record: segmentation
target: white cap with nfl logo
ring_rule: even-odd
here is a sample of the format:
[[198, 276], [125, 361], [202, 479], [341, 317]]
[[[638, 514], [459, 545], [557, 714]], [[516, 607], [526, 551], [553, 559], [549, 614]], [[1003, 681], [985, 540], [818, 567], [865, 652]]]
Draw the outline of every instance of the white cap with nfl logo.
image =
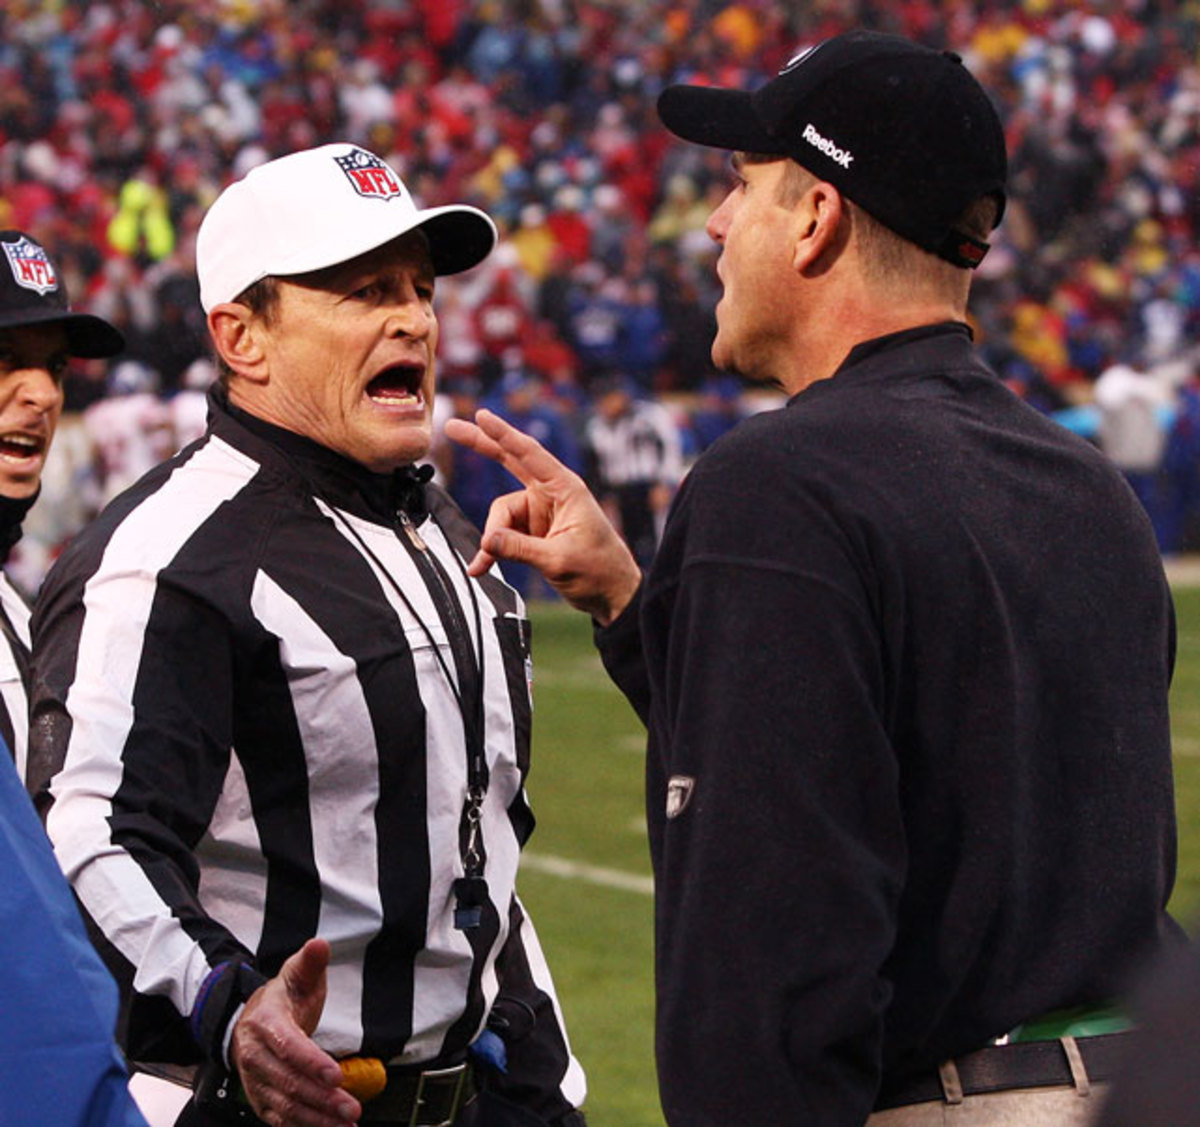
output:
[[397, 173], [375, 154], [350, 143], [335, 143], [287, 155], [258, 166], [221, 192], [206, 214], [198, 232], [196, 254], [201, 303], [206, 312], [219, 303], [236, 299], [246, 288], [265, 277], [301, 274], [348, 261], [419, 227], [428, 237], [435, 274], [455, 274], [477, 265], [490, 253], [497, 239], [496, 227], [486, 213], [465, 204], [419, 209]]

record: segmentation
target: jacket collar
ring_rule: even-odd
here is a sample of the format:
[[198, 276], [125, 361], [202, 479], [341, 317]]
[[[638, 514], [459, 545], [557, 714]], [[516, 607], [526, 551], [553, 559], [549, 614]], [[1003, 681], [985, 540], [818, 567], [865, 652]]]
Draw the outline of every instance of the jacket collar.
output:
[[882, 379], [890, 380], [907, 375], [928, 375], [931, 370], [967, 370], [986, 375], [992, 374], [974, 348], [972, 330], [965, 322], [947, 321], [912, 328], [868, 340], [855, 345], [830, 378], [816, 381], [790, 398], [788, 405], [832, 393], [850, 382], [859, 383]]
[[247, 450], [260, 461], [289, 476], [298, 476], [306, 480], [314, 492], [330, 503], [349, 512], [390, 522], [398, 511], [404, 511], [416, 525], [428, 516], [426, 486], [435, 471], [431, 465], [407, 465], [389, 473], [378, 473], [307, 437], [268, 422], [231, 403], [224, 388], [216, 384], [209, 392], [209, 425], [212, 432]]
[[849, 353], [838, 369], [838, 373], [880, 353], [919, 342], [939, 338], [956, 338], [969, 345], [973, 340], [973, 332], [968, 324], [956, 321], [946, 321], [900, 331], [859, 343]]

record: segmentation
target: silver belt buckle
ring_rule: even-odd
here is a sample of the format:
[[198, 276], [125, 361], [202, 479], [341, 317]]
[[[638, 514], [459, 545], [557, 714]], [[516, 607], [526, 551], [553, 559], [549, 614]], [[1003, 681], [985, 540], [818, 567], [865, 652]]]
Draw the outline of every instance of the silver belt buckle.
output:
[[450, 1127], [461, 1105], [467, 1076], [467, 1063], [459, 1065], [443, 1069], [424, 1071], [419, 1075], [408, 1127], [420, 1127], [419, 1115], [424, 1101], [424, 1092], [427, 1081], [438, 1081], [456, 1078], [447, 1119], [429, 1127]]

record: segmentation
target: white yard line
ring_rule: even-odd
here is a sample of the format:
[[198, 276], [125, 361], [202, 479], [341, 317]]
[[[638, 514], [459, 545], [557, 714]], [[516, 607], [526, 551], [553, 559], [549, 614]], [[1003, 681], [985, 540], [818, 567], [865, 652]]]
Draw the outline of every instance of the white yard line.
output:
[[1200, 586], [1200, 558], [1194, 555], [1164, 558], [1164, 566], [1169, 582], [1174, 586], [1186, 587]]
[[646, 895], [653, 895], [653, 878], [537, 853], [526, 853], [522, 855], [521, 866], [540, 873], [572, 879], [599, 886]]

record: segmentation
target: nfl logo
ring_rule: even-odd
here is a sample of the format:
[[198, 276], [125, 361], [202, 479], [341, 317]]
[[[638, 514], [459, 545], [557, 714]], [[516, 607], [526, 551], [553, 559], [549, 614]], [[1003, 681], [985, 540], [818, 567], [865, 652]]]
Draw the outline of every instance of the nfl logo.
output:
[[362, 149], [354, 148], [344, 155], [334, 158], [358, 194], [366, 198], [384, 200], [401, 197], [403, 193], [402, 187], [390, 169], [376, 156]]
[[18, 285], [43, 295], [58, 289], [58, 280], [53, 267], [43, 247], [24, 237], [15, 242], [6, 242], [2, 244], [15, 281]]

